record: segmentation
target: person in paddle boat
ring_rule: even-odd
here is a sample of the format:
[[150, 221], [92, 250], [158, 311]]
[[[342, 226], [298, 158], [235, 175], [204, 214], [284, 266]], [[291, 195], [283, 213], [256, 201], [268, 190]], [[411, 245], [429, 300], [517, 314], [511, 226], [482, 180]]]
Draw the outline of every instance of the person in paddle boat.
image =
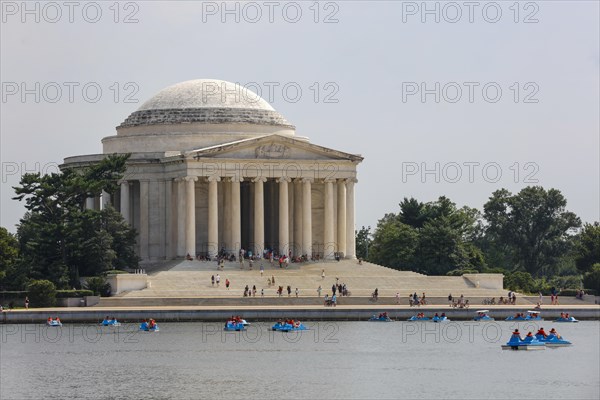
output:
[[512, 334], [510, 340], [511, 341], [523, 341], [523, 340], [520, 335], [520, 333], [518, 329], [515, 329]]
[[523, 341], [528, 342], [529, 342], [535, 339], [535, 338], [532, 332], [530, 330], [527, 335], [524, 337]]
[[155, 320], [151, 318], [148, 324], [148, 329], [154, 329], [156, 328], [156, 324]]
[[52, 317], [48, 317], [47, 322], [47, 324], [51, 324], [53, 320]]
[[144, 318], [140, 326], [140, 329], [148, 329], [148, 321], [145, 319]]
[[536, 334], [536, 336], [543, 336], [545, 338], [549, 335], [545, 332], [543, 327], [541, 327]]
[[441, 316], [442, 320], [444, 318], [446, 318], [446, 314], [444, 313], [442, 313]]
[[549, 331], [549, 336], [554, 336], [558, 339], [561, 339], [561, 335], [559, 334], [558, 333], [555, 329], [556, 328], [551, 328], [550, 333]]

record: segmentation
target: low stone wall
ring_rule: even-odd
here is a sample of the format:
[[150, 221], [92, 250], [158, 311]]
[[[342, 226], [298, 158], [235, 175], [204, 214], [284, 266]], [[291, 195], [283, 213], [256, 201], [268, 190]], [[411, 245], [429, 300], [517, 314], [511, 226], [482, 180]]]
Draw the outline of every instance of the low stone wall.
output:
[[[367, 320], [374, 314], [385, 311], [393, 318], [400, 321], [404, 321], [418, 312], [423, 312], [428, 316], [438, 313], [445, 312], [450, 320], [472, 320], [475, 315], [475, 310], [463, 310], [429, 307], [420, 309], [383, 307], [379, 308], [345, 308], [323, 307], [284, 309], [242, 307], [238, 309], [170, 309], [148, 307], [144, 309], [116, 310], [105, 308], [83, 308], [79, 310], [67, 310], [55, 309], [2, 312], [0, 316], [0, 324], [18, 324], [23, 323], [44, 324], [49, 315], [58, 316], [64, 324], [75, 323], [99, 323], [107, 315], [113, 316], [122, 322], [138, 322], [145, 318], [153, 318], [159, 322], [212, 321], [223, 322], [233, 314], [242, 316], [249, 321], [272, 321], [282, 318], [291, 317], [305, 321], [334, 320]], [[600, 320], [600, 307], [579, 308], [575, 307], [561, 307], [560, 309], [544, 310], [543, 318], [548, 321], [559, 317], [561, 312], [566, 312], [580, 320]], [[501, 323], [507, 316], [512, 316], [517, 312], [523, 312], [527, 308], [511, 307], [489, 307], [491, 316]]]
[[116, 295], [126, 291], [139, 290], [145, 289], [148, 283], [147, 274], [116, 274], [114, 275], [107, 275], [107, 281], [111, 286], [111, 295]]
[[465, 274], [461, 276], [477, 288], [486, 289], [503, 290], [503, 280], [504, 276], [503, 274], [487, 273], [482, 273], [478, 274]]

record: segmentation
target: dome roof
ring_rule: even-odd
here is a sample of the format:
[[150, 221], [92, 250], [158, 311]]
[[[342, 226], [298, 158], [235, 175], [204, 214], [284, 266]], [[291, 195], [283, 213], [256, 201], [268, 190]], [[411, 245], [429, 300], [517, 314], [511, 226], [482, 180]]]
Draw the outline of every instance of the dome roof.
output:
[[182, 82], [165, 88], [144, 103], [121, 124], [119, 128], [132, 126], [166, 124], [193, 123], [221, 124], [225, 123], [271, 125], [294, 127], [283, 116], [273, 109], [269, 103], [252, 91], [238, 84], [220, 80], [210, 79], [198, 79]]

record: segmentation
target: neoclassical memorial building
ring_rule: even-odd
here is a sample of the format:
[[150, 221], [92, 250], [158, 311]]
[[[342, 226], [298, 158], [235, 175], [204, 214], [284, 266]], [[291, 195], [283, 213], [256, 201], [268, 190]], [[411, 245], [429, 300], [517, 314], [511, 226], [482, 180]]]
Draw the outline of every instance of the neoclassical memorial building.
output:
[[64, 161], [63, 168], [89, 165], [112, 153], [131, 153], [125, 176], [118, 192], [88, 199], [86, 206], [97, 208], [113, 205], [138, 232], [138, 251], [143, 263], [179, 257], [202, 255], [213, 257], [220, 251], [237, 254], [241, 248], [263, 255], [263, 249], [271, 249], [280, 254], [318, 256], [328, 259], [336, 254], [348, 258], [355, 258], [355, 187], [358, 166], [363, 157], [310, 143], [309, 138], [295, 135], [295, 127], [258, 95], [237, 84], [218, 80], [199, 79], [179, 83], [161, 90], [125, 119], [116, 129], [116, 135], [103, 138], [103, 154], [68, 157]]

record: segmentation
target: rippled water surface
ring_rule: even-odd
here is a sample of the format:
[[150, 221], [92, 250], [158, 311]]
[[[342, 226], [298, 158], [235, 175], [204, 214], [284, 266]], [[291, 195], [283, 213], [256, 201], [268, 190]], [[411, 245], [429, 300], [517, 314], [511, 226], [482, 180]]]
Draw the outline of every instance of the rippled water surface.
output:
[[135, 324], [125, 324], [119, 328], [102, 328], [90, 325], [66, 325], [61, 328], [52, 328], [41, 325], [0, 325], [0, 399], [45, 398], [68, 399], [93, 398], [226, 398], [230, 399], [301, 398], [351, 399], [384, 398], [531, 398], [600, 399], [600, 321], [575, 324], [518, 324], [522, 332], [544, 326], [547, 331], [554, 325], [575, 346], [541, 351], [504, 351], [500, 348], [517, 324], [506, 322], [483, 323], [453, 322], [444, 324], [395, 322], [330, 322], [308, 323], [312, 329], [299, 334], [272, 332], [268, 323], [256, 323], [245, 333], [224, 333], [221, 324], [199, 323], [161, 323], [159, 333], [139, 333]]

